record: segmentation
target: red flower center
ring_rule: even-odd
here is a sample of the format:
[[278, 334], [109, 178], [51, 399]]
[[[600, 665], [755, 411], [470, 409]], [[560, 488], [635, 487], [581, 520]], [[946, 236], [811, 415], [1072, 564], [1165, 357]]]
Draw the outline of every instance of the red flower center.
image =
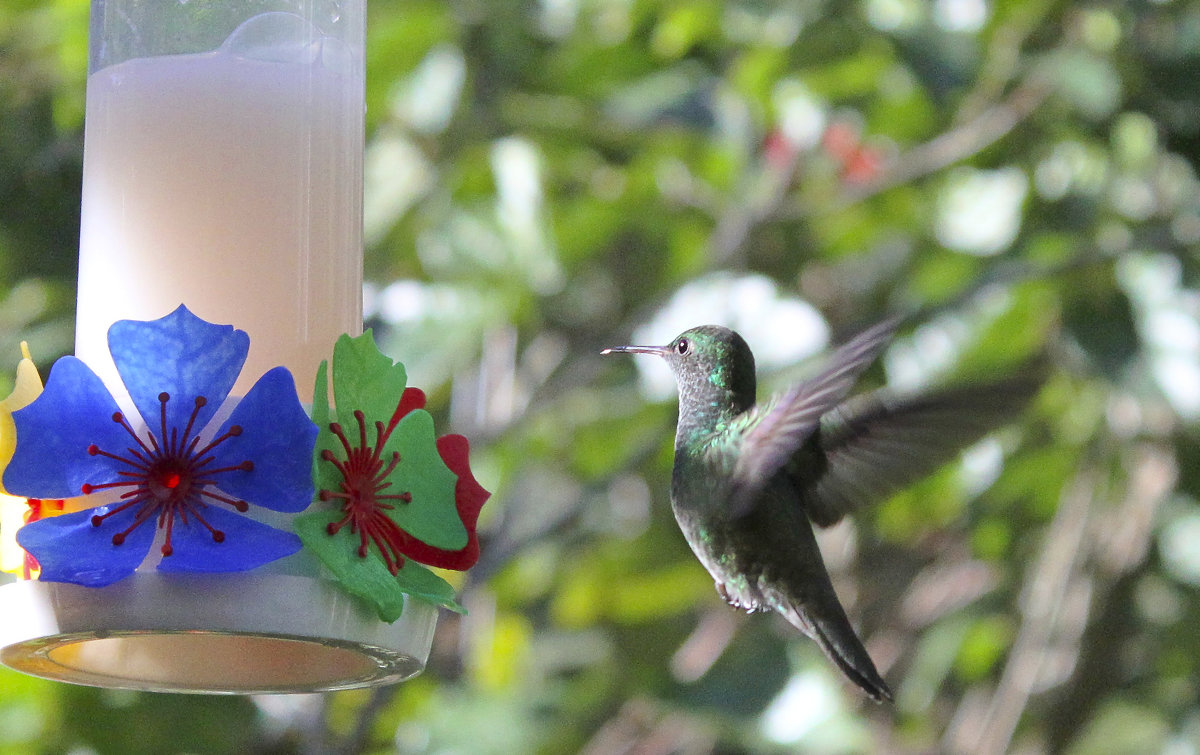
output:
[[214, 468], [212, 451], [227, 439], [242, 435], [242, 427], [235, 425], [202, 447], [195, 421], [206, 400], [203, 396], [196, 397], [189, 420], [181, 433], [177, 427], [167, 427], [166, 408], [171, 396], [160, 392], [160, 432], [147, 431], [148, 443], [138, 436], [121, 412], [115, 412], [111, 419], [124, 428], [137, 446], [126, 448], [124, 455], [103, 450], [94, 444], [88, 447], [88, 454], [114, 459], [126, 466], [116, 473], [122, 479], [96, 485], [84, 484], [81, 491], [86, 495], [102, 489], [129, 488], [120, 495], [121, 503], [103, 514], [91, 517], [92, 525], [99, 527], [109, 517], [131, 508], [137, 508], [134, 522], [126, 529], [111, 536], [113, 545], [121, 545], [132, 531], [155, 518], [158, 527], [165, 530], [165, 541], [161, 550], [163, 557], [172, 555], [172, 533], [176, 518], [186, 526], [193, 519], [209, 531], [214, 542], [223, 542], [226, 534], [207, 523], [202, 513], [211, 502], [224, 503], [243, 513], [249, 508], [247, 502], [222, 495], [208, 488], [217, 482], [220, 475], [236, 471], [253, 471], [253, 462], [249, 460], [231, 466]]
[[340, 460], [329, 448], [322, 451], [321, 458], [335, 465], [342, 477], [339, 491], [322, 489], [318, 497], [323, 501], [341, 499], [344, 518], [326, 525], [328, 534], [334, 535], [347, 525], [360, 536], [359, 556], [366, 558], [372, 543], [377, 547], [392, 575], [397, 574], [404, 561], [400, 550], [405, 532], [384, 512], [394, 509], [395, 505], [384, 501], [412, 502], [411, 493], [386, 494], [382, 492], [393, 484], [387, 479], [400, 461], [400, 454], [394, 451], [385, 465], [381, 452], [390, 437], [392, 427], [385, 428], [382, 422], [375, 421], [375, 444], [368, 444], [365, 416], [361, 410], [353, 413], [359, 429], [358, 446], [352, 445], [338, 422], [330, 423], [330, 430], [340, 441], [345, 452], [345, 460]]

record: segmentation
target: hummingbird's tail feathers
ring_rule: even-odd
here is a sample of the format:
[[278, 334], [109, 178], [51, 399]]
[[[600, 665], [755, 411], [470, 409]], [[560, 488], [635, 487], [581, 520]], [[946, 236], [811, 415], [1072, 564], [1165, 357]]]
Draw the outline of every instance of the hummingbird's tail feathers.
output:
[[1015, 418], [1043, 383], [1040, 375], [1016, 377], [994, 383], [957, 387], [907, 399], [887, 399], [877, 393], [839, 407], [823, 419], [819, 439], [828, 464], [818, 477], [802, 481], [802, 500], [811, 521], [820, 526], [831, 526], [851, 511], [875, 503], [929, 474], [954, 458], [962, 449]]
[[878, 672], [872, 660], [850, 625], [844, 613], [839, 609], [840, 616], [822, 617], [808, 616], [796, 607], [790, 605], [780, 610], [787, 620], [814, 640], [830, 660], [837, 666], [844, 676], [862, 689], [877, 702], [894, 700], [893, 693]]
[[869, 328], [836, 350], [820, 372], [767, 402], [752, 408], [737, 417], [729, 432], [732, 437], [743, 437], [732, 479], [731, 507], [735, 515], [744, 514], [765, 484], [781, 469], [820, 426], [821, 418], [844, 400], [863, 371], [873, 363], [892, 338], [901, 320], [894, 317]]

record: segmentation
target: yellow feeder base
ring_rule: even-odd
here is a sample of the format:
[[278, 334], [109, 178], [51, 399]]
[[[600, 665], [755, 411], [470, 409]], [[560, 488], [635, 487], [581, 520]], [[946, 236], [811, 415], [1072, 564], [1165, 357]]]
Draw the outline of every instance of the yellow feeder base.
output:
[[421, 672], [429, 655], [438, 609], [420, 600], [409, 600], [399, 621], [387, 625], [364, 605], [329, 582], [314, 578], [279, 574], [186, 575], [139, 572], [113, 585], [97, 589], [62, 583], [27, 581], [0, 586], [0, 662], [18, 671], [45, 678], [84, 685], [152, 691], [222, 694], [307, 693], [379, 685], [403, 681]]

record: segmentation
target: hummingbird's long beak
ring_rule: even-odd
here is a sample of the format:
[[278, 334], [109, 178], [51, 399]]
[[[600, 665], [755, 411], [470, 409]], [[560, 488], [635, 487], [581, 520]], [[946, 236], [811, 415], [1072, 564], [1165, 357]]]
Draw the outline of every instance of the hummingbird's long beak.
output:
[[668, 352], [667, 347], [651, 346], [618, 346], [604, 349], [600, 354], [605, 355], [616, 353], [641, 353], [665, 356]]

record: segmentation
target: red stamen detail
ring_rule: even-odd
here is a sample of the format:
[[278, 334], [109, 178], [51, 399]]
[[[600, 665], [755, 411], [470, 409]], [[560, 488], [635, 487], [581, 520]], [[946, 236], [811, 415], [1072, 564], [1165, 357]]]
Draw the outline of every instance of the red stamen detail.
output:
[[[235, 465], [227, 467], [210, 470], [206, 469], [203, 470], [205, 474], [216, 474], [231, 471], [253, 471], [254, 468], [253, 461], [247, 460]], [[214, 457], [210, 457], [204, 461], [208, 461]]]
[[226, 440], [232, 437], [239, 437], [242, 433], [242, 428], [237, 425], [233, 425], [223, 434], [215, 438], [201, 450], [194, 452], [194, 456], [203, 456]]
[[130, 488], [119, 496], [121, 503], [91, 518], [92, 525], [98, 527], [115, 514], [134, 509], [133, 520], [125, 530], [112, 534], [112, 544], [121, 546], [133, 531], [151, 520], [166, 533], [161, 552], [165, 558], [173, 554], [172, 536], [176, 524], [191, 526], [192, 520], [207, 529], [216, 543], [224, 542], [227, 534], [209, 525], [202, 512], [215, 503], [227, 505], [240, 512], [248, 511], [249, 503], [216, 492], [221, 474], [253, 471], [255, 465], [249, 459], [223, 468], [210, 468], [215, 456], [209, 453], [226, 440], [242, 435], [242, 427], [234, 425], [201, 448], [197, 422], [201, 410], [208, 403], [204, 397], [196, 397], [187, 422], [182, 429], [168, 426], [167, 405], [172, 398], [165, 392], [159, 394], [160, 408], [160, 426], [157, 433], [148, 430], [144, 441], [119, 411], [111, 416], [135, 442], [124, 454], [112, 453], [92, 444], [86, 449], [91, 456], [102, 456], [121, 463], [125, 468], [115, 470], [116, 479], [100, 483], [84, 483], [80, 489], [86, 495], [105, 489]]
[[[189, 437], [199, 412], [206, 404], [206, 399], [202, 396], [197, 396], [194, 401], [194, 407], [183, 433], [183, 439]], [[193, 446], [198, 440], [198, 436], [192, 440]]]
[[[161, 548], [162, 557], [170, 557], [173, 553], [173, 548], [171, 544], [171, 539], [174, 520], [173, 516], [166, 519], [166, 527], [165, 540], [164, 544]], [[159, 526], [162, 527], [162, 514], [160, 514], [160, 522]]]
[[[148, 467], [145, 463], [140, 464], [136, 461], [101, 450], [94, 444], [88, 447], [88, 454], [95, 456], [102, 456], [123, 462], [147, 471]], [[146, 461], [141, 455], [134, 452], [135, 458], [141, 461]]]
[[347, 525], [359, 536], [358, 555], [365, 558], [374, 544], [390, 573], [396, 574], [405, 561], [400, 549], [406, 534], [385, 512], [396, 508], [386, 500], [412, 501], [411, 493], [380, 494], [392, 484], [388, 479], [400, 461], [400, 454], [394, 451], [385, 466], [381, 456], [396, 423], [373, 422], [375, 437], [373, 445], [368, 442], [366, 414], [356, 410], [352, 414], [358, 426], [358, 444], [353, 446], [341, 424], [334, 422], [329, 425], [330, 432], [340, 441], [346, 458], [340, 459], [329, 449], [322, 451], [320, 459], [332, 463], [342, 477], [338, 490], [322, 489], [317, 496], [322, 501], [339, 501], [344, 517], [328, 524], [325, 529], [330, 536], [335, 535]]
[[246, 512], [250, 505], [244, 500], [230, 498], [204, 489], [200, 494], [201, 495], [231, 506], [239, 512]]

